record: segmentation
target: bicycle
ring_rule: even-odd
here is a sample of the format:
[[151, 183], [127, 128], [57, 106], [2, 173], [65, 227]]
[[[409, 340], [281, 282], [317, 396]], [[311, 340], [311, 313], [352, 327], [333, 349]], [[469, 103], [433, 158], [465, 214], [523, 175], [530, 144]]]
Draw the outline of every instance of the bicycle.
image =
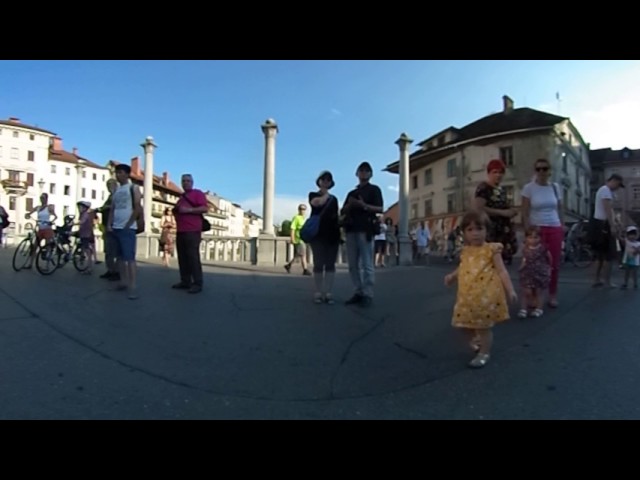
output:
[[14, 271], [18, 272], [26, 267], [34, 250], [37, 248], [36, 238], [36, 234], [32, 224], [30, 223], [26, 223], [24, 229], [29, 231], [26, 238], [19, 243], [13, 255], [12, 266]]
[[[45, 245], [40, 247], [37, 255], [36, 266], [40, 274], [47, 275], [51, 275], [56, 269], [65, 267], [66, 263], [71, 261], [77, 271], [82, 273], [88, 269], [88, 257], [81, 245], [77, 232], [73, 233], [70, 232], [72, 226], [73, 216], [67, 216], [63, 227], [56, 228], [54, 238]], [[75, 243], [72, 245], [71, 238], [75, 238]]]
[[593, 263], [594, 255], [589, 245], [581, 241], [574, 242], [568, 242], [565, 246], [563, 258], [565, 262], [570, 261], [576, 268], [587, 268]]

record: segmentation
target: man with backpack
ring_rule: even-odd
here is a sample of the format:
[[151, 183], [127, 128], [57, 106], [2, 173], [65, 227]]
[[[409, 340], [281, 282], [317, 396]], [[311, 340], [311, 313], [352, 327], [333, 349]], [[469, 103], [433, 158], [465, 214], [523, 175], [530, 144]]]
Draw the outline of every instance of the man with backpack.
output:
[[128, 299], [133, 300], [138, 298], [136, 283], [137, 266], [136, 261], [136, 234], [144, 230], [144, 222], [141, 203], [141, 193], [139, 188], [130, 182], [131, 166], [120, 164], [115, 167], [115, 173], [118, 187], [114, 192], [106, 231], [113, 233], [114, 239], [115, 254], [120, 275], [120, 281], [116, 290], [128, 290]]

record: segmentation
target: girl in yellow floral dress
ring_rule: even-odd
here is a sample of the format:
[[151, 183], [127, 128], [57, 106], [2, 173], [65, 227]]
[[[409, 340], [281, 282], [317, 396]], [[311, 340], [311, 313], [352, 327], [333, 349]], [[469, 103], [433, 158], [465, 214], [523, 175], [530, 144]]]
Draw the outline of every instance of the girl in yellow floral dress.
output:
[[517, 302], [517, 296], [510, 278], [502, 259], [502, 243], [485, 243], [489, 221], [488, 217], [483, 213], [474, 211], [466, 214], [463, 218], [461, 226], [464, 237], [464, 244], [458, 269], [445, 277], [445, 284], [449, 286], [458, 279], [458, 290], [452, 323], [454, 327], [465, 329], [472, 335], [471, 346], [477, 355], [468, 365], [473, 368], [482, 368], [489, 360], [493, 339], [492, 328], [495, 324], [509, 319], [507, 295], [512, 302]]

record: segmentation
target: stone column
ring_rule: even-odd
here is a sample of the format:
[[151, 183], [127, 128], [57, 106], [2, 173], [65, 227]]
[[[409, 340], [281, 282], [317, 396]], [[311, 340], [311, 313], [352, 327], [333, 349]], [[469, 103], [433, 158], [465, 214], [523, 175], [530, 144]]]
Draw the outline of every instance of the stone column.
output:
[[412, 265], [412, 247], [409, 235], [409, 211], [410, 207], [409, 200], [409, 183], [410, 177], [409, 156], [408, 147], [413, 141], [403, 132], [399, 139], [395, 142], [399, 147], [400, 154], [399, 165], [399, 228], [398, 243], [400, 251], [399, 261], [401, 265]]
[[276, 123], [273, 119], [268, 119], [261, 127], [265, 137], [264, 183], [263, 192], [263, 217], [264, 221], [262, 234], [275, 236], [273, 224], [273, 206], [275, 194], [275, 138], [278, 131], [278, 127]]
[[154, 143], [153, 138], [154, 137], [148, 136], [143, 144], [141, 144], [144, 150], [144, 155], [145, 159], [144, 170], [143, 199], [143, 210], [145, 226], [145, 233], [150, 233], [151, 231], [152, 208], [153, 202], [153, 158], [154, 150], [158, 146]]

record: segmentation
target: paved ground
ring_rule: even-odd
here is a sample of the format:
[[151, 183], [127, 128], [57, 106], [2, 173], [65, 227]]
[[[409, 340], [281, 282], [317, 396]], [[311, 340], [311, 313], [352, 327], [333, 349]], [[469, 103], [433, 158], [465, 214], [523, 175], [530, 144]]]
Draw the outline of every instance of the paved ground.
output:
[[[443, 276], [450, 268], [438, 261], [428, 268], [389, 268], [378, 272], [375, 307], [366, 309], [311, 304], [312, 280], [276, 269], [206, 267], [205, 293], [194, 296], [168, 288], [177, 280], [176, 270], [149, 263], [140, 265], [140, 300], [130, 301], [102, 279], [78, 275], [70, 265], [46, 278], [33, 271], [14, 273], [10, 266], [11, 250], [0, 250], [0, 376], [4, 393], [0, 398], [0, 418], [195, 419], [199, 418], [324, 419], [372, 418], [377, 419], [640, 418], [637, 396], [640, 392], [640, 358], [638, 350], [640, 291], [591, 290], [585, 271], [567, 267], [562, 276], [560, 309], [536, 320], [513, 320], [496, 328], [496, 344], [491, 364], [480, 372], [466, 369], [470, 354], [460, 335], [449, 326], [455, 290], [443, 287]], [[335, 289], [344, 300], [351, 294], [347, 273], [341, 269]]]

